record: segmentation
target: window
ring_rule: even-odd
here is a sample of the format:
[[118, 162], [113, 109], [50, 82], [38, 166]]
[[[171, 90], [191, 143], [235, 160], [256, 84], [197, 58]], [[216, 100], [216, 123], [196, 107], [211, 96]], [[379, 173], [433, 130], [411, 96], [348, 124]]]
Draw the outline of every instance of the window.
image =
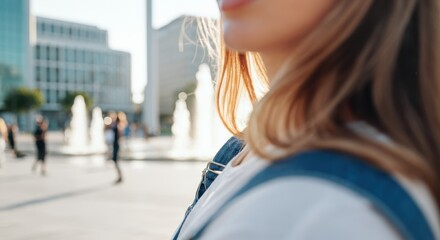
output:
[[60, 72], [59, 68], [56, 68], [55, 73], [55, 80], [56, 82], [60, 82]]
[[57, 81], [56, 77], [57, 79], [56, 69], [52, 68], [50, 68], [50, 81], [53, 82], [57, 82]]
[[66, 82], [68, 81], [68, 69], [66, 68], [65, 67], [63, 77], [63, 81]]
[[68, 80], [71, 84], [72, 83], [75, 81], [75, 74], [74, 70], [70, 69], [68, 69], [68, 76], [67, 74], [68, 78]]
[[78, 38], [79, 33], [78, 35], [78, 29], [74, 28], [72, 30], [72, 37], [74, 38]]
[[54, 28], [54, 33], [58, 35], [61, 33], [60, 26], [59, 25], [55, 25]]
[[56, 103], [56, 94], [55, 90], [51, 90], [53, 91], [50, 91], [50, 103]]
[[78, 60], [77, 56], [78, 54], [76, 49], [74, 49], [73, 52], [73, 62], [77, 62], [77, 58]]
[[39, 82], [41, 81], [41, 76], [39, 75], [41, 75], [40, 71], [40, 67], [38, 65], [36, 68], [36, 81]]
[[84, 63], [84, 51], [82, 50], [78, 50], [77, 53], [77, 62], [82, 63]]
[[60, 61], [60, 50], [57, 46], [55, 49], [55, 59], [56, 61]]
[[96, 64], [100, 64], [99, 57], [100, 57], [100, 53], [96, 52], [94, 52], [93, 55], [93, 63]]
[[41, 33], [42, 31], [43, 33], [43, 24], [42, 23], [38, 23], [37, 26], [37, 32]]
[[49, 61], [50, 59], [50, 47], [48, 46], [46, 46], [46, 60]]
[[40, 58], [38, 59], [43, 60], [47, 59], [46, 58], [46, 54], [47, 56], [46, 52], [47, 48], [45, 46], [41, 45], [39, 49], [40, 54]]
[[39, 73], [40, 77], [40, 82], [42, 82], [46, 80], [46, 74], [45, 76], [46, 72], [44, 69], [45, 68], [39, 67], [40, 68], [39, 71], [40, 75]]
[[46, 103], [50, 103], [50, 96], [49, 98], [50, 94], [50, 90], [48, 89], [46, 89], [44, 95], [44, 96]]
[[88, 75], [88, 77], [87, 82], [90, 83], [95, 83], [94, 74], [93, 70], [89, 70]]
[[108, 65], [109, 61], [109, 56], [110, 58], [109, 54], [103, 53], [101, 57], [102, 64], [104, 65]]
[[93, 63], [92, 57], [92, 53], [90, 51], [86, 51], [85, 54], [85, 63], [89, 64]]
[[82, 83], [87, 83], [86, 78], [87, 80], [87, 71], [82, 71], [83, 76], [82, 79]]
[[91, 33], [90, 31], [90, 39], [94, 41], [96, 41], [96, 33], [92, 31]]
[[81, 29], [79, 31], [79, 35], [81, 39], [84, 39], [86, 34], [85, 30]]
[[65, 97], [66, 95], [66, 91], [59, 91], [59, 101]]
[[36, 59], [38, 59], [38, 61], [41, 57], [40, 51], [40, 47], [41, 46], [37, 45], [35, 50], [36, 54]]
[[71, 62], [75, 62], [75, 51], [72, 49], [68, 49], [68, 58], [69, 60], [67, 61]]
[[46, 77], [45, 75], [46, 79], [45, 78], [46, 82], [49, 82], [50, 80], [50, 68], [46, 68]]
[[81, 74], [80, 70], [76, 70], [75, 73], [76, 77], [75, 75], [75, 81], [76, 83], [81, 82], [82, 76], [82, 72]]
[[50, 47], [50, 60], [52, 61], [56, 61], [57, 56], [55, 55], [57, 55], [56, 52], [56, 48], [54, 47]]
[[68, 54], [68, 50], [66, 47], [64, 50], [64, 62], [68, 62], [69, 61]]

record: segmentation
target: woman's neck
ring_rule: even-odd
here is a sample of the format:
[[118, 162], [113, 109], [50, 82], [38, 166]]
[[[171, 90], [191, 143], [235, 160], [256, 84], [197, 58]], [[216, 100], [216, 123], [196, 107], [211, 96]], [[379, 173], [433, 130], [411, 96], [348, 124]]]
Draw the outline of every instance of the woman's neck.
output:
[[287, 48], [272, 49], [265, 51], [260, 51], [259, 54], [260, 55], [266, 69], [266, 72], [269, 83], [274, 79], [276, 75], [279, 71], [290, 55], [291, 51], [292, 52], [289, 48], [285, 47]]

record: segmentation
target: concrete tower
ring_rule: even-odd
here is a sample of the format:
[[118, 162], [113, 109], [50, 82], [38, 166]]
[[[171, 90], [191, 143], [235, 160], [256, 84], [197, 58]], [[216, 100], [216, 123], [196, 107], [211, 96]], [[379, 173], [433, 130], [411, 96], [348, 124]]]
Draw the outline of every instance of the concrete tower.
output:
[[145, 89], [143, 109], [143, 117], [142, 115], [143, 122], [148, 128], [149, 134], [156, 135], [159, 133], [159, 100], [158, 96], [159, 92], [158, 85], [158, 73], [157, 69], [158, 63], [157, 45], [152, 24], [152, 0], [147, 0], [146, 3], [147, 39], [147, 84]]

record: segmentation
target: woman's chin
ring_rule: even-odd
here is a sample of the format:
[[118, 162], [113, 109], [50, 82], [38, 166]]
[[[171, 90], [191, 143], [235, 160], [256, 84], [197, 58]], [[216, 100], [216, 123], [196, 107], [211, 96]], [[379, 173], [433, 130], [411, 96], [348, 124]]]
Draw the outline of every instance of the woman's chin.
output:
[[252, 44], [243, 37], [238, 37], [236, 34], [236, 36], [228, 38], [226, 35], [224, 38], [224, 42], [227, 49], [238, 52], [242, 53], [250, 51], [256, 51], [256, 50]]

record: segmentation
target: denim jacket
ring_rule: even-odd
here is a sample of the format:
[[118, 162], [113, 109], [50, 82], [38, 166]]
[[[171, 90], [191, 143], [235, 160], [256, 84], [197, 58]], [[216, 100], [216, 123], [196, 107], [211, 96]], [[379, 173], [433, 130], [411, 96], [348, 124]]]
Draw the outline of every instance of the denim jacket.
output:
[[203, 171], [202, 179], [198, 189], [194, 201], [194, 205], [203, 194], [209, 187], [216, 178], [223, 170], [230, 161], [243, 149], [244, 145], [243, 141], [235, 137], [231, 137], [221, 148], [218, 152], [214, 157], [213, 160], [208, 163], [206, 167]]
[[214, 157], [212, 161], [209, 162], [204, 170], [203, 169], [202, 179], [196, 192], [196, 194], [192, 204], [188, 208], [185, 214], [184, 219], [181, 224], [177, 230], [173, 239], [177, 239], [182, 225], [185, 221], [190, 212], [197, 202], [202, 196], [216, 178], [223, 170], [230, 161], [243, 149], [244, 145], [243, 141], [235, 137], [231, 137], [221, 148]]
[[[214, 214], [214, 216], [190, 239], [198, 239], [213, 220], [217, 216], [235, 199], [246, 192], [260, 184], [274, 179], [280, 177], [303, 175], [313, 176], [336, 182], [347, 187], [369, 199], [381, 213], [388, 218], [399, 231], [405, 239], [421, 239], [432, 240], [435, 238], [425, 217], [411, 197], [389, 174], [373, 167], [358, 159], [352, 157], [344, 154], [326, 151], [312, 151], [301, 154], [295, 156], [291, 156], [284, 160], [271, 165], [267, 168], [258, 174], [252, 179]], [[228, 162], [243, 149], [243, 143], [239, 140], [235, 138], [231, 138], [220, 150], [212, 162], [208, 163], [207, 167], [204, 171], [203, 178], [195, 197], [193, 204], [189, 207], [185, 215], [185, 218], [176, 233], [173, 239], [177, 239], [181, 228], [192, 208]]]

